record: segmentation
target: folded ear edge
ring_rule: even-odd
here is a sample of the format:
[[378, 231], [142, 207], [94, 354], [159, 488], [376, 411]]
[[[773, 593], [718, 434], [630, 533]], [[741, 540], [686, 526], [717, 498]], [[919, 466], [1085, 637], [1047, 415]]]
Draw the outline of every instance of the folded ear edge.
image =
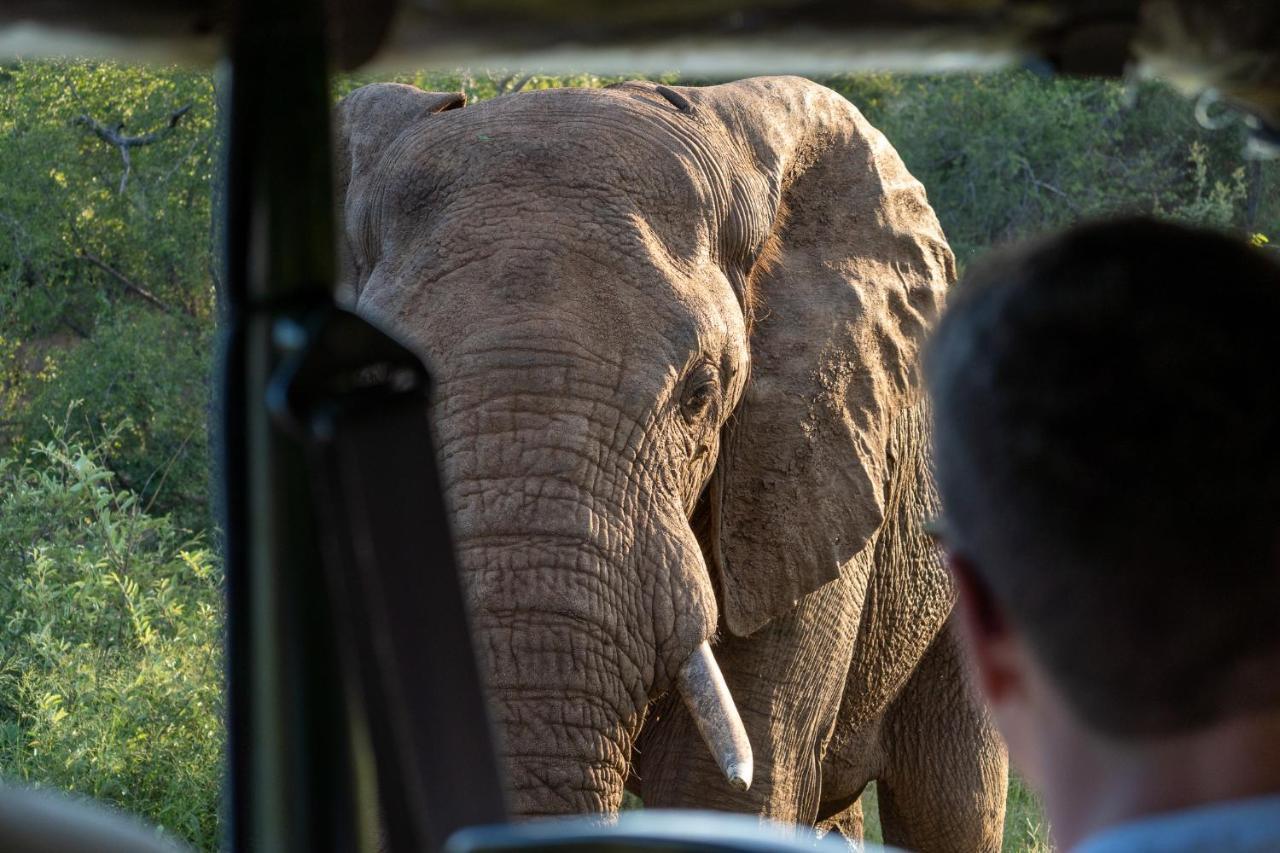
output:
[[[414, 123], [428, 116], [461, 108], [466, 105], [466, 94], [461, 92], [428, 92], [407, 84], [393, 83], [375, 83], [358, 88], [342, 98], [334, 109], [337, 163], [339, 170], [346, 170], [348, 176], [358, 163], [367, 163], [387, 148], [396, 137]], [[353, 139], [354, 132], [359, 127], [360, 139]]]

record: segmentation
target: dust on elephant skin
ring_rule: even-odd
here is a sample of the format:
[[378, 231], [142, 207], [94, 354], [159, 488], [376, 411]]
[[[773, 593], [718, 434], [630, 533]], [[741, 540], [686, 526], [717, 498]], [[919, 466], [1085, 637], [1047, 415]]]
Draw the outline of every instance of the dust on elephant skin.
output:
[[[394, 331], [424, 357], [434, 376], [433, 425], [480, 657], [516, 810], [526, 814], [617, 810], [627, 784], [649, 803], [744, 810], [791, 821], [834, 820], [872, 779], [879, 780], [886, 837], [931, 849], [982, 850], [999, 846], [1004, 753], [964, 684], [946, 633], [951, 592], [919, 522], [934, 505], [916, 371], [917, 353], [955, 275], [953, 258], [923, 191], [885, 140], [840, 96], [806, 80], [781, 76], [707, 87], [664, 87], [638, 81], [605, 89], [526, 92], [467, 107], [460, 96], [380, 83], [352, 92], [337, 108], [338, 191], [343, 223], [341, 296], [359, 312]], [[755, 757], [750, 789], [734, 790], [725, 777], [738, 719]], [[692, 667], [709, 640], [733, 700], [716, 691], [716, 665]]]

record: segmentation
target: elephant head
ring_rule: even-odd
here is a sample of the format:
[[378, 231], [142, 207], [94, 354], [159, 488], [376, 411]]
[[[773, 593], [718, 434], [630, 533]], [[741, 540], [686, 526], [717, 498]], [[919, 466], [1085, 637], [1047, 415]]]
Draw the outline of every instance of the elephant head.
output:
[[392, 84], [369, 85], [343, 99], [337, 113], [344, 299], [415, 347], [433, 372], [435, 439], [480, 657], [517, 812], [613, 811], [620, 803], [632, 745], [651, 699], [674, 687], [683, 689], [727, 775], [748, 782], [735, 714], [706, 645], [722, 631], [747, 636], [827, 582], [865, 545], [884, 519], [889, 423], [914, 392], [916, 352], [954, 274], [953, 260], [922, 190], [881, 135], [841, 96], [801, 78], [760, 78], [700, 89], [630, 83], [602, 90], [538, 90], [465, 107], [461, 97]]

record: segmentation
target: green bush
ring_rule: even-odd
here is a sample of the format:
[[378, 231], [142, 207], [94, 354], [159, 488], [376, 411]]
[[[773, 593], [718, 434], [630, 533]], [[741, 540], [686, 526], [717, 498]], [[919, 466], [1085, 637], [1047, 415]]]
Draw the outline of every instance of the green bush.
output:
[[15, 414], [17, 443], [21, 436], [40, 435], [47, 420], [62, 419], [73, 401], [82, 401], [74, 410], [74, 427], [88, 436], [99, 436], [100, 461], [153, 512], [171, 514], [178, 527], [198, 532], [210, 527], [211, 515], [207, 498], [209, 474], [208, 423], [213, 328], [208, 324], [198, 325], [146, 308], [121, 307], [99, 320], [91, 337], [49, 354], [42, 379], [28, 386], [29, 399]]
[[909, 76], [884, 74], [838, 77], [823, 81], [850, 99], [898, 150], [909, 168], [925, 188], [962, 266], [992, 246], [1033, 235], [1086, 218], [1119, 213], [1148, 213], [1243, 233], [1280, 230], [1280, 169], [1274, 164], [1246, 164], [1242, 158], [1246, 128], [1238, 122], [1216, 131], [1198, 126], [1191, 103], [1166, 86], [1152, 83], [1133, 87], [1117, 81], [1041, 77], [1022, 71], [987, 75]]
[[0, 459], [0, 702], [0, 775], [89, 795], [132, 811], [202, 848], [216, 848], [222, 741], [221, 710], [221, 574], [218, 560], [199, 539], [191, 539], [166, 516], [147, 514], [136, 496], [102, 462], [107, 449], [121, 438], [122, 430], [110, 430], [90, 443], [59, 425], [18, 458]]

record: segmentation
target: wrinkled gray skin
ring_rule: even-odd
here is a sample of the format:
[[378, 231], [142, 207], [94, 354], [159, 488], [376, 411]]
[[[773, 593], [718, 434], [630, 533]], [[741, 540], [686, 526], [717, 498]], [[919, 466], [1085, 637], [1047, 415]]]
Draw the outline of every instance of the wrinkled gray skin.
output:
[[[943, 571], [918, 525], [934, 508], [915, 373], [916, 353], [954, 275], [953, 259], [922, 190], [881, 136], [842, 97], [798, 78], [760, 78], [721, 86], [669, 89], [639, 82], [609, 89], [532, 91], [464, 108], [460, 97], [382, 83], [353, 92], [337, 108], [339, 188], [345, 231], [343, 296], [362, 314], [395, 331], [425, 358], [436, 380], [435, 435], [475, 630], [516, 811], [527, 814], [616, 811], [627, 783], [650, 805], [734, 809], [802, 823], [828, 819], [858, 831], [857, 795], [877, 779], [886, 839], [915, 848], [997, 850], [1006, 784], [1004, 751], [966, 690], [946, 625], [952, 599]], [[729, 788], [671, 687], [682, 662], [710, 638], [755, 750], [755, 784], [743, 794]]]

